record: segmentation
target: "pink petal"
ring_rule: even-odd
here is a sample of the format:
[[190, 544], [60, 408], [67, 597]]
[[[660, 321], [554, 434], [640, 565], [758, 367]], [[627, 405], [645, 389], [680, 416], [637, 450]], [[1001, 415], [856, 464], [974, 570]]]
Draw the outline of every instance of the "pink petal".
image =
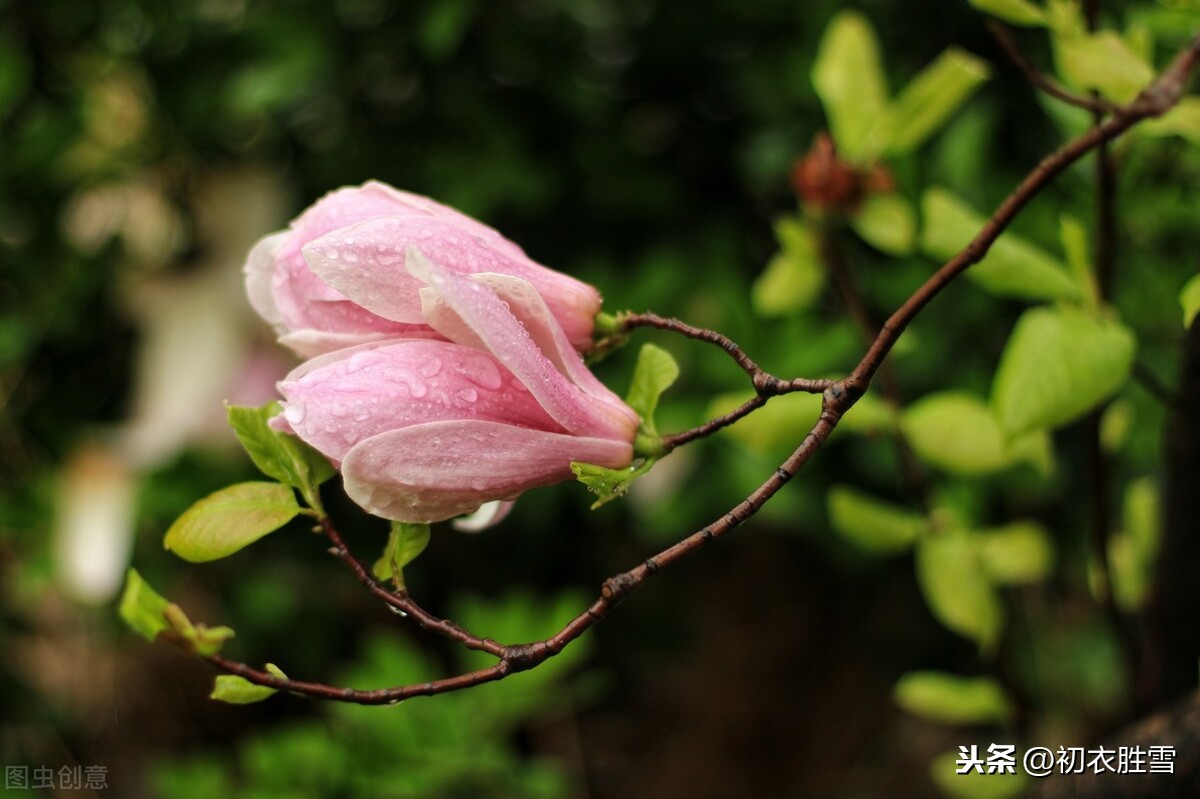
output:
[[[625, 423], [631, 437], [640, 422], [637, 414], [596, 378], [570, 343], [541, 296], [531, 284], [513, 276], [490, 273], [471, 275], [471, 279], [492, 289], [527, 330], [536, 346], [551, 362], [557, 370], [596, 401], [606, 406], [612, 415]], [[452, 340], [486, 349], [485, 345], [456, 313], [428, 286], [421, 291], [423, 313], [430, 325]]]
[[388, 431], [434, 421], [476, 419], [548, 430], [561, 430], [511, 374], [486, 353], [446, 341], [408, 340], [358, 347], [348, 352], [332, 353], [300, 367], [278, 385], [285, 399], [282, 418], [298, 436], [336, 462], [359, 442]]
[[[520, 380], [555, 421], [568, 431], [577, 435], [632, 440], [634, 430], [626, 416], [617, 412], [606, 403], [598, 402], [557, 369], [540, 349], [524, 326], [495, 292], [466, 276], [453, 272], [430, 260], [420, 251], [414, 248], [408, 251], [407, 264], [412, 275], [426, 283], [454, 314], [442, 314], [430, 323], [450, 322], [448, 327], [439, 329], [440, 333], [469, 345], [481, 344]], [[465, 336], [463, 325], [474, 335]]]
[[277, 251], [289, 234], [285, 231], [280, 231], [262, 238], [253, 246], [248, 256], [244, 269], [247, 293], [251, 305], [260, 316], [271, 325], [278, 326], [283, 322], [276, 304], [273, 289], [273, 277], [276, 266], [276, 257]]
[[553, 316], [562, 324], [573, 347], [590, 349], [593, 320], [600, 307], [599, 294], [588, 285], [531, 261], [515, 247], [498, 246], [496, 237], [482, 237], [452, 218], [410, 214], [376, 219], [338, 229], [307, 244], [302, 252], [312, 270], [340, 293], [382, 317], [400, 322], [415, 323], [423, 321], [417, 293], [421, 285], [410, 277], [404, 266], [406, 249], [416, 245], [429, 258], [450, 271], [461, 274], [492, 272], [527, 280], [542, 295]]
[[633, 455], [628, 442], [566, 435], [480, 420], [439, 421], [391, 431], [364, 440], [349, 451], [341, 465], [347, 494], [370, 513], [389, 519], [414, 522], [434, 522], [473, 512], [486, 501], [514, 499], [526, 490], [571, 479], [570, 462], [582, 461], [615, 468], [627, 466]]

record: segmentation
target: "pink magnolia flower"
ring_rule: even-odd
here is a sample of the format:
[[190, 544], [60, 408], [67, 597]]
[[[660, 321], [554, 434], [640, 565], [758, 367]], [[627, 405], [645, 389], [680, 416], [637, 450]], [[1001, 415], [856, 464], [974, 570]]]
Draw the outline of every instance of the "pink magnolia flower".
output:
[[585, 351], [590, 347], [594, 317], [600, 308], [600, 296], [593, 287], [533, 262], [519, 247], [491, 228], [432, 200], [375, 181], [330, 192], [293, 221], [288, 229], [264, 237], [252, 249], [245, 268], [248, 295], [255, 310], [276, 329], [281, 342], [306, 358], [362, 343], [399, 336], [439, 338], [423, 318], [418, 294], [421, 284], [404, 269], [405, 251], [413, 245], [446, 269], [461, 274], [494, 273], [524, 279], [536, 289], [576, 350]]
[[[638, 415], [590, 374], [545, 298], [528, 279], [493, 273], [467, 275], [429, 259], [413, 247], [407, 252], [405, 278], [422, 287], [412, 293], [419, 304], [422, 322], [442, 338], [406, 338], [377, 341], [320, 356], [298, 367], [280, 385], [285, 408], [273, 424], [299, 436], [340, 467], [349, 496], [371, 513], [394, 520], [429, 523], [472, 512], [488, 501], [511, 501], [527, 489], [573, 478], [569, 463], [578, 460], [618, 469], [630, 464]], [[348, 297], [358, 295], [377, 281], [369, 271], [346, 273], [341, 285]]]

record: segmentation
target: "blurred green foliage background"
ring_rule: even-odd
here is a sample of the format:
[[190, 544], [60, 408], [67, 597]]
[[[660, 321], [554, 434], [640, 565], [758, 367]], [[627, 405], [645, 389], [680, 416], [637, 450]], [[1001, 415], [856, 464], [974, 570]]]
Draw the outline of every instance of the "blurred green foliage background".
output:
[[[934, 795], [927, 763], [968, 738], [897, 709], [890, 694], [900, 674], [925, 667], [968, 674], [997, 669], [1029, 696], [1047, 746], [1076, 742], [1129, 716], [1126, 663], [1086, 584], [1086, 442], [1077, 426], [1055, 434], [1056, 468], [1046, 476], [1026, 467], [975, 480], [933, 471], [933, 494], [984, 524], [1031, 516], [1051, 531], [1061, 564], [1051, 581], [1004, 592], [1015, 617], [997, 663], [932, 620], [914, 580], [912, 558], [875, 559], [831, 532], [825, 511], [828, 488], [843, 483], [900, 504], [911, 501], [886, 432], [843, 433], [745, 529], [656, 580], [560, 662], [494, 687], [382, 709], [325, 707], [283, 696], [246, 709], [208, 702], [211, 668], [123, 631], [111, 607], [112, 582], [129, 560], [195, 618], [239, 630], [230, 652], [249, 663], [277, 662], [291, 675], [377, 687], [444, 673], [463, 661], [385, 614], [299, 523], [231, 559], [190, 568], [161, 551], [161, 533], [195, 498], [254, 472], [221, 423], [223, 398], [264, 399], [289, 362], [240, 299], [237, 274], [249, 245], [329, 189], [374, 178], [436, 198], [492, 224], [538, 260], [600, 286], [609, 310], [646, 309], [726, 332], [776, 375], [841, 374], [865, 349], [836, 293], [826, 289], [806, 311], [765, 318], [753, 312], [751, 285], [778, 248], [771, 222], [797, 210], [788, 172], [826, 124], [810, 78], [818, 41], [840, 3], [831, 0], [686, 3], [673, 0], [440, 0], [0, 0], [0, 764], [15, 766], [98, 764], [107, 767], [108, 795], [131, 797]], [[583, 487], [565, 484], [525, 498], [501, 528], [476, 537], [437, 528], [428, 551], [405, 574], [426, 605], [504, 640], [544, 635], [585, 603], [600, 582], [722, 513], [770, 474], [807, 428], [808, 407], [681, 450], [656, 467], [628, 499], [591, 514]], [[893, 91], [952, 43], [990, 62], [992, 78], [926, 147], [888, 163], [899, 192], [916, 206], [926, 186], [946, 185], [978, 209], [992, 208], [1073, 123], [1048, 114], [965, 1], [856, 2], [877, 29]], [[1114, 303], [1139, 336], [1139, 360], [1168, 385], [1175, 381], [1181, 332], [1175, 295], [1195, 270], [1200, 157], [1188, 142], [1165, 138], [1120, 148], [1120, 252]], [[1022, 303], [997, 299], [960, 280], [921, 316], [893, 357], [906, 400], [951, 387], [983, 395]], [[660, 430], [678, 430], [702, 421], [716, 397], [747, 388], [720, 353], [662, 335], [638, 334], [675, 354], [684, 375], [660, 405]], [[1126, 429], [1115, 452], [1110, 505], [1118, 514], [1127, 483], [1158, 471], [1164, 407], [1135, 383], [1121, 393]], [[846, 253], [874, 319], [888, 315], [937, 265], [920, 254], [892, 258], [844, 231]], [[1018, 233], [1056, 253], [1062, 212], [1090, 220], [1092, 173], [1082, 166], [1066, 175], [1017, 222]], [[1112, 7], [1118, 27], [1134, 21], [1157, 39], [1161, 61], [1187, 38], [1198, 14], [1184, 3]], [[326, 501], [362, 558], [374, 557], [386, 530], [361, 518], [332, 485]], [[625, 390], [633, 348], [596, 367], [611, 387]], [[1044, 40], [1022, 37], [1039, 63], [1050, 63]], [[68, 530], [95, 537], [86, 548]]]

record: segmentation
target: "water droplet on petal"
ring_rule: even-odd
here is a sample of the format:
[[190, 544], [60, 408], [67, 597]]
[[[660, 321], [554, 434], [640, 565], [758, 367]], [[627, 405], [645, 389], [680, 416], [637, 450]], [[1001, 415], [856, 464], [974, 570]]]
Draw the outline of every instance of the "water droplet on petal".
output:
[[420, 373], [425, 377], [433, 377], [440, 373], [443, 365], [441, 359], [434, 357], [430, 357], [423, 363], [419, 369]]
[[284, 409], [283, 416], [288, 423], [294, 426], [303, 422], [306, 416], [306, 410], [304, 405], [300, 403], [289, 403], [287, 407]]
[[462, 388], [457, 393], [458, 397], [465, 402], [470, 403], [474, 403], [478, 398], [478, 393], [476, 390], [469, 388]]

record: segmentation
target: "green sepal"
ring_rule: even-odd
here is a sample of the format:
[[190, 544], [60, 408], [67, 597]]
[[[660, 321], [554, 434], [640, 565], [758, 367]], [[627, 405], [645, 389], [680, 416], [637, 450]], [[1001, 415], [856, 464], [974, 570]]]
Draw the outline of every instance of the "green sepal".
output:
[[[209, 694], [211, 699], [232, 704], [249, 704], [262, 701], [277, 693], [278, 689], [255, 684], [238, 675], [220, 675], [215, 678], [213, 691]], [[286, 675], [274, 664], [268, 663], [265, 668], [267, 672], [280, 679], [287, 679]]]
[[590, 507], [594, 510], [626, 493], [633, 480], [648, 472], [657, 459], [653, 458], [645, 458], [638, 464], [621, 469], [612, 469], [591, 464], [576, 462], [571, 462], [571, 468], [577, 479], [599, 498]]
[[281, 407], [277, 401], [260, 407], [228, 406], [228, 420], [237, 437], [256, 466], [265, 474], [300, 491], [308, 505], [319, 512], [323, 512], [318, 487], [335, 474], [334, 468], [324, 456], [295, 436], [278, 432], [268, 425], [268, 420], [280, 413]]
[[397, 589], [404, 590], [403, 568], [423, 552], [430, 540], [430, 525], [426, 523], [413, 523], [392, 521], [389, 538], [383, 554], [373, 565], [372, 572], [380, 580], [391, 579]]

